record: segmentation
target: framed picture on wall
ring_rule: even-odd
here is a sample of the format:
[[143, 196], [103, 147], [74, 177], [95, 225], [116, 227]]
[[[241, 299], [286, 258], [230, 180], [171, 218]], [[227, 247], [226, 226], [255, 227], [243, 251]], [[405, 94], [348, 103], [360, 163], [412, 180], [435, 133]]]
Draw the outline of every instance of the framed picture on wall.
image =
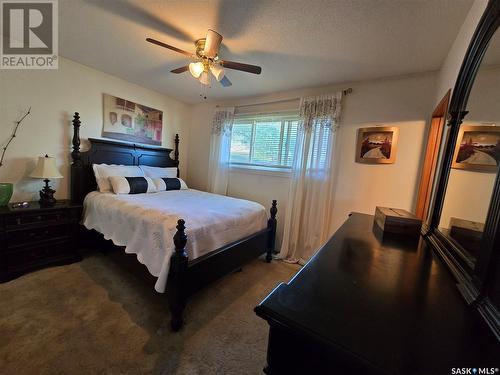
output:
[[111, 95], [103, 94], [103, 106], [104, 112], [102, 136], [107, 138], [111, 138], [131, 142], [156, 145], [161, 146], [162, 142], [163, 118], [163, 112], [159, 110]]
[[358, 128], [356, 155], [356, 162], [374, 164], [389, 164], [395, 162], [397, 147], [399, 128], [395, 127], [386, 127], [379, 126], [375, 127]]
[[500, 127], [494, 126], [461, 125], [453, 157], [452, 168], [476, 171], [496, 172], [500, 163]]

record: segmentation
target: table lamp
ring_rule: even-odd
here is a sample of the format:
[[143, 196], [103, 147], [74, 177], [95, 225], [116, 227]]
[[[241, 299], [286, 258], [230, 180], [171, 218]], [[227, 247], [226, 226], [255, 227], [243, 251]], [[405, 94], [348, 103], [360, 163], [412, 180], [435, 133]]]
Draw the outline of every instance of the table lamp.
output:
[[52, 189], [49, 185], [49, 179], [56, 179], [64, 177], [59, 173], [56, 167], [55, 158], [50, 157], [46, 154], [45, 157], [39, 157], [37, 166], [34, 171], [30, 175], [30, 177], [44, 179], [45, 185], [39, 193], [40, 197], [39, 203], [43, 206], [51, 206], [55, 205], [56, 201], [54, 197], [55, 190]]

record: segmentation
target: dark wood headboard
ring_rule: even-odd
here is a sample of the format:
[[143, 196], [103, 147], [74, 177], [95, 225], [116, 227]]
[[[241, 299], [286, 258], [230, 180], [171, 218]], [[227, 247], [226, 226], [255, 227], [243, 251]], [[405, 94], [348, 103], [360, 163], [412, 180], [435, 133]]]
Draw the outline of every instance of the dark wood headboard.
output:
[[71, 201], [78, 203], [82, 203], [86, 195], [90, 192], [96, 190], [97, 185], [92, 168], [92, 164], [98, 164], [102, 163], [109, 164], [130, 165], [135, 166], [142, 165], [160, 167], [176, 167], [178, 177], [179, 175], [179, 138], [177, 133], [175, 139], [174, 160], [170, 155], [172, 149], [113, 141], [109, 140], [89, 138], [90, 146], [89, 150], [85, 152], [80, 152], [80, 141], [79, 130], [81, 125], [79, 113], [75, 112], [72, 122], [73, 127], [71, 177]]

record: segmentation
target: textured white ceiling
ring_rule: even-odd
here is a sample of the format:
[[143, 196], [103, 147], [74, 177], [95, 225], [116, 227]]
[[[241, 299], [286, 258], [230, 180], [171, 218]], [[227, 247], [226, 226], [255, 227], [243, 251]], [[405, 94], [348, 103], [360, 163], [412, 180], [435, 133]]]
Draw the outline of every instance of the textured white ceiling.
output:
[[146, 43], [144, 38], [152, 37], [189, 51], [194, 51], [193, 40], [205, 36], [207, 28], [213, 28], [224, 36], [221, 58], [263, 66], [263, 73], [258, 76], [242, 72], [228, 70], [227, 74], [233, 83], [233, 87], [223, 88], [216, 82], [208, 92], [208, 96], [213, 99], [256, 95], [291, 89], [414, 73], [439, 69], [460, 28], [473, 0], [222, 0], [60, 0], [60, 54], [65, 57], [171, 96], [186, 102], [200, 102], [200, 84], [187, 73], [179, 75], [168, 73], [171, 69], [186, 65], [187, 60], [183, 55]]

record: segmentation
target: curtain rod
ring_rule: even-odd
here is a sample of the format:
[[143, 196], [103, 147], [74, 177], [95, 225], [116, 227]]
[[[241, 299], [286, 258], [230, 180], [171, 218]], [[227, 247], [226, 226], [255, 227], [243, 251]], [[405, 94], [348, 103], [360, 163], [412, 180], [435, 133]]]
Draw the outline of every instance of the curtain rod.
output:
[[[283, 99], [267, 102], [263, 102], [251, 104], [235, 106], [239, 108], [244, 107], [248, 107], [262, 105], [278, 103], [293, 101], [302, 99], [300, 97], [297, 97], [293, 98]], [[352, 93], [353, 92], [353, 88], [347, 88], [342, 90], [343, 95], [348, 95]], [[216, 105], [216, 108], [225, 107], [227, 106], [224, 106]]]

